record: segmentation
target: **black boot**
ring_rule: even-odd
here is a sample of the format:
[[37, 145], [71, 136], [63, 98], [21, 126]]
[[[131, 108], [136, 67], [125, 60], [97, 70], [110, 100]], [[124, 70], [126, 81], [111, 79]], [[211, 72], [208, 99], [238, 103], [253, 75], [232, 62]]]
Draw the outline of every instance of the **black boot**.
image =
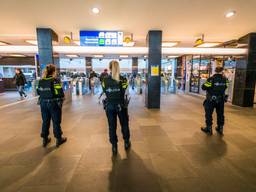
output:
[[43, 138], [43, 147], [45, 147], [51, 142], [51, 138], [46, 137], [48, 138]]
[[117, 155], [118, 151], [118, 148], [117, 144], [113, 144], [112, 147], [112, 151], [113, 155]]
[[212, 127], [210, 126], [205, 126], [207, 127], [202, 127], [201, 130], [202, 131], [205, 133], [209, 135], [212, 135]]
[[67, 141], [67, 138], [66, 137], [62, 137], [56, 140], [56, 147], [58, 147]]
[[221, 135], [223, 135], [223, 126], [217, 126], [216, 129], [217, 133]]
[[131, 146], [131, 144], [130, 139], [129, 141], [125, 141], [125, 142], [124, 146], [125, 150], [129, 150]]

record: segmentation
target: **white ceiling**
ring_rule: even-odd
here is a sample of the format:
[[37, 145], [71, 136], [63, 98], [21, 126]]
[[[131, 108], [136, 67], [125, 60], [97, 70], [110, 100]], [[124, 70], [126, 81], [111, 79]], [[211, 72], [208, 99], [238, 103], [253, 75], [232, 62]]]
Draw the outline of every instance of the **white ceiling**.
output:
[[[250, 32], [256, 32], [256, 13], [255, 15], [256, 0], [0, 0], [0, 40], [4, 40], [12, 42], [14, 38], [16, 43], [16, 39], [21, 39], [20, 44], [25, 39], [35, 38], [35, 27], [50, 27], [56, 31], [60, 37], [71, 32], [75, 34], [77, 40], [80, 29], [115, 30], [119, 30], [133, 33], [135, 41], [144, 42], [149, 29], [161, 29], [163, 32], [163, 40], [170, 40], [181, 41], [183, 46], [194, 41], [200, 34], [205, 33], [205, 41], [225, 41], [238, 38]], [[234, 17], [229, 19], [225, 18], [225, 13], [234, 9], [237, 13]], [[99, 15], [92, 15], [91, 8], [95, 6], [99, 7], [101, 11]]]

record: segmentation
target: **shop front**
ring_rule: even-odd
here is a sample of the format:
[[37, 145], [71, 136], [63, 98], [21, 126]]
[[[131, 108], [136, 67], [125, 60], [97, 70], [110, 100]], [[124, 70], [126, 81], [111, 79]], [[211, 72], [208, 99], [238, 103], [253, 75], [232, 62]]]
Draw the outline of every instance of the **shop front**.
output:
[[196, 55], [192, 55], [190, 56], [185, 56], [186, 68], [186, 92], [194, 94], [203, 95], [207, 94], [206, 93], [201, 87], [209, 77], [213, 75], [215, 70], [216, 66], [223, 66], [224, 68], [224, 73], [227, 78], [228, 78], [229, 82], [229, 86], [226, 92], [229, 96], [229, 101], [233, 100], [232, 99], [233, 91], [233, 87], [235, 74], [236, 60], [237, 58], [229, 56], [208, 56]]

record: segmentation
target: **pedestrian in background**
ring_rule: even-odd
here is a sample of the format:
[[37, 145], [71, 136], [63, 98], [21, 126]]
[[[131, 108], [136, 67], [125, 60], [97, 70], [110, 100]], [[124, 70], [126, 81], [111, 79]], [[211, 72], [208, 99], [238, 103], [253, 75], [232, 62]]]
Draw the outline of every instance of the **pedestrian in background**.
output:
[[20, 100], [22, 100], [27, 97], [27, 95], [24, 90], [24, 89], [26, 82], [27, 84], [26, 79], [21, 69], [19, 68], [18, 67], [15, 71], [15, 77], [14, 75], [15, 82], [18, 92], [20, 96]]

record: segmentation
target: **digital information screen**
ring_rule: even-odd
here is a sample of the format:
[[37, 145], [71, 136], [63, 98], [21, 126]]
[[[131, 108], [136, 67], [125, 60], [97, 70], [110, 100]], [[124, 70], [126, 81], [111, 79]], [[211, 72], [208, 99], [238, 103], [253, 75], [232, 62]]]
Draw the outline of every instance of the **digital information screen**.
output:
[[83, 46], [123, 46], [123, 32], [113, 31], [80, 31], [80, 45]]

